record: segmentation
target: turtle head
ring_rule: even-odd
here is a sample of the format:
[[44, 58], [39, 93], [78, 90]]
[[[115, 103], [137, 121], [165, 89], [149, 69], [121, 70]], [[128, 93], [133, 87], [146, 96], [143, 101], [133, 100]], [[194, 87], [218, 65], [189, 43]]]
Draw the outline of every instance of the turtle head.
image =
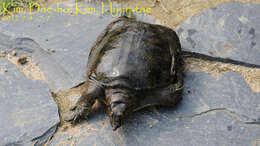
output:
[[121, 126], [122, 124], [122, 120], [130, 113], [132, 108], [131, 108], [134, 102], [133, 99], [135, 99], [132, 93], [129, 91], [125, 89], [111, 89], [109, 90], [108, 91], [106, 97], [107, 102], [109, 103], [109, 108], [108, 106], [109, 112], [110, 122], [113, 130], [115, 130]]

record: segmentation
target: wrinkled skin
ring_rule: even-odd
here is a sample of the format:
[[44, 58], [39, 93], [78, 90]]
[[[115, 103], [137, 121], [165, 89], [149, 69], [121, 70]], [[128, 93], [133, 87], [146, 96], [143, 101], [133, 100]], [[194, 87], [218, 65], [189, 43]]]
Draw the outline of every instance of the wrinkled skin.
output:
[[77, 103], [66, 116], [67, 121], [75, 122], [82, 118], [86, 118], [96, 100], [102, 101], [107, 105], [112, 128], [115, 130], [122, 125], [122, 121], [128, 114], [148, 106], [160, 105], [163, 106], [173, 106], [182, 99], [183, 76], [183, 62], [180, 54], [181, 48], [178, 37], [174, 31], [165, 27], [137, 21], [135, 19], [124, 17], [120, 17], [119, 19], [109, 24], [102, 34], [99, 37], [92, 49], [89, 55], [87, 78], [85, 84], [85, 89], [82, 93], [82, 95]]

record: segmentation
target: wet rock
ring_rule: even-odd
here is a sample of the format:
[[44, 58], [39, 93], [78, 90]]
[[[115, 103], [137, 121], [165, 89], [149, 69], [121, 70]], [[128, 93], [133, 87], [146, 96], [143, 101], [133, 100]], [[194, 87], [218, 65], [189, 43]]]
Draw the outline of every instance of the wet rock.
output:
[[[5, 48], [9, 48], [9, 51], [16, 50], [18, 55], [24, 55], [31, 56], [37, 62], [44, 73], [51, 89], [54, 90], [68, 89], [77, 85], [85, 81], [86, 67], [89, 52], [96, 39], [110, 22], [116, 19], [116, 15], [112, 15], [107, 11], [102, 11], [102, 5], [99, 3], [79, 3], [78, 6], [84, 10], [84, 8], [95, 8], [95, 12], [84, 14], [80, 13], [76, 14], [75, 9], [76, 7], [74, 1], [67, 1], [69, 2], [60, 3], [59, 8], [70, 8], [74, 13], [59, 13], [55, 12], [49, 13], [36, 13], [32, 15], [32, 20], [29, 19], [30, 14], [20, 14], [15, 16], [19, 19], [26, 15], [26, 19], [18, 21], [7, 20], [5, 21], [0, 21], [0, 47], [5, 45]], [[142, 20], [148, 22], [154, 22], [153, 18], [141, 14], [137, 16], [137, 20]], [[120, 7], [113, 3], [113, 8]], [[30, 42], [27, 38], [33, 38]], [[52, 8], [56, 9], [57, 5]], [[35, 43], [39, 44], [40, 48]], [[21, 38], [18, 40], [14, 38]], [[109, 5], [107, 2], [105, 5]], [[51, 52], [48, 50], [51, 48]]]
[[194, 16], [187, 20], [176, 28], [177, 33], [179, 34], [182, 46], [184, 50], [196, 52], [216, 57], [228, 58], [239, 61], [254, 64], [260, 65], [260, 41], [260, 4], [250, 3], [233, 3], [227, 3], [220, 6], [216, 8], [210, 8]]
[[[15, 145], [32, 145], [34, 140], [45, 140], [40, 137], [52, 128], [56, 126], [59, 121], [58, 109], [56, 104], [52, 98], [47, 84], [40, 81], [33, 81], [27, 78], [11, 63], [6, 59], [0, 57], [0, 68], [3, 66], [7, 68], [9, 71], [2, 74], [0, 72], [0, 122], [1, 120], [0, 129], [0, 146]], [[49, 137], [54, 133], [52, 132]]]
[[226, 73], [218, 78], [203, 72], [187, 72], [185, 78], [184, 96], [182, 102], [175, 108], [166, 108], [162, 107], [155, 109], [146, 109], [135, 113], [129, 117], [121, 128], [114, 132], [112, 131], [106, 111], [106, 109], [101, 109], [97, 112], [92, 114], [88, 120], [74, 127], [69, 128], [63, 132], [57, 132], [50, 145], [53, 146], [61, 144], [68, 145], [76, 144], [77, 146], [92, 145], [102, 146], [105, 145], [125, 145], [129, 146], [140, 145], [147, 145], [151, 146], [160, 145], [170, 146], [203, 145], [219, 146], [220, 145], [239, 146], [250, 145], [260, 137], [260, 123], [259, 119], [260, 115], [260, 93], [253, 93], [250, 88], [241, 75], [237, 73], [231, 72]]

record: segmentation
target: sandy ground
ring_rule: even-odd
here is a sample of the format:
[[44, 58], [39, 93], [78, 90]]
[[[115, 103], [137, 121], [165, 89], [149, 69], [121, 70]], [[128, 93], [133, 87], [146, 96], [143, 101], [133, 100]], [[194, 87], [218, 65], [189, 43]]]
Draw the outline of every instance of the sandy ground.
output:
[[242, 75], [247, 83], [248, 83], [250, 87], [253, 92], [260, 92], [260, 68], [253, 68], [237, 65], [232, 65], [234, 64], [216, 62], [198, 59], [192, 58], [187, 58], [189, 59], [185, 59], [185, 71], [198, 72], [204, 72], [209, 73], [213, 76], [217, 78], [221, 77], [222, 74], [229, 72], [236, 72]]
[[[16, 52], [13, 52], [8, 54], [4, 51], [0, 51], [0, 57], [8, 59], [10, 62], [17, 66], [20, 71], [23, 72], [26, 77], [32, 80], [39, 80], [46, 81], [44, 74], [41, 70], [36, 63], [33, 62], [31, 58], [22, 56], [16, 56]], [[23, 58], [25, 59], [24, 63], [22, 63], [19, 61], [22, 57]], [[6, 71], [8, 71], [7, 69]]]
[[113, 2], [116, 2], [120, 4], [124, 4], [133, 7], [137, 6], [140, 7], [151, 7], [151, 15], [161, 20], [160, 24], [173, 28], [174, 28], [179, 24], [186, 20], [188, 18], [202, 11], [207, 8], [211, 8], [216, 7], [224, 3], [229, 2], [247, 2], [260, 3], [260, 0], [113, 0]]

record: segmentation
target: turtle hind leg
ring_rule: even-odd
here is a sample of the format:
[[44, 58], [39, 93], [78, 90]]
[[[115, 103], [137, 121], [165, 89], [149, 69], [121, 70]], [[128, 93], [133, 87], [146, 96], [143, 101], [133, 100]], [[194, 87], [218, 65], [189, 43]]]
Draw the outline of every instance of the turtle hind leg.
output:
[[141, 101], [140, 102], [138, 107], [133, 111], [137, 111], [144, 108], [151, 106], [167, 106], [172, 107], [176, 105], [180, 100], [181, 102], [182, 96], [182, 89], [181, 87], [177, 87], [175, 84], [173, 84], [161, 89], [159, 89], [150, 93], [145, 94], [145, 98]]
[[81, 120], [79, 119], [86, 119], [92, 107], [96, 100], [96, 99], [104, 97], [104, 91], [102, 87], [101, 86], [97, 86], [95, 83], [88, 80], [87, 80], [85, 84], [85, 88], [86, 87], [81, 94], [81, 96], [78, 101], [70, 110], [65, 116], [65, 118], [64, 120], [72, 123], [76, 123], [77, 122]]
[[133, 111], [136, 111], [144, 108], [150, 106], [175, 106], [182, 98], [183, 80], [183, 70], [181, 69], [179, 69], [175, 75], [175, 82], [166, 87], [158, 89], [154, 91], [146, 91], [146, 93], [142, 93], [142, 94], [138, 96], [145, 96], [143, 100], [141, 100], [139, 104], [135, 110]]

